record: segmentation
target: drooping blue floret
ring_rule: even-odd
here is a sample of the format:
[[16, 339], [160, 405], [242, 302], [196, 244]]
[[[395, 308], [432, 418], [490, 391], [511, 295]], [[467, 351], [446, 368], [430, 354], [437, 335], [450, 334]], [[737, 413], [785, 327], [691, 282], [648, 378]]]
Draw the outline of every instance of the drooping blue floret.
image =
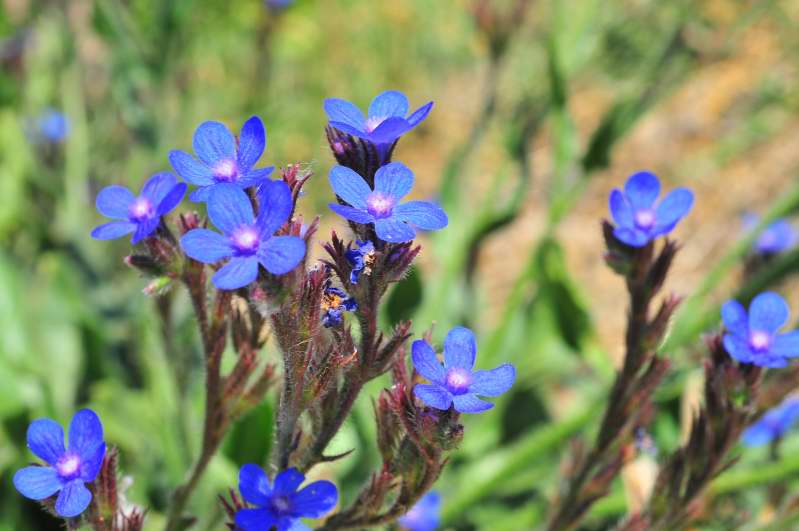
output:
[[323, 480], [313, 482], [298, 490], [306, 477], [295, 468], [291, 468], [278, 473], [272, 485], [263, 469], [254, 464], [245, 464], [241, 469], [239, 475], [239, 489], [244, 500], [256, 508], [241, 508], [235, 515], [235, 524], [244, 531], [263, 531], [275, 528], [279, 531], [298, 531], [311, 529], [301, 523], [300, 518], [320, 518], [334, 508], [338, 500], [338, 491], [333, 483]]
[[403, 517], [399, 518], [398, 522], [402, 528], [411, 531], [434, 531], [439, 526], [441, 506], [441, 498], [439, 492], [431, 491], [424, 495]]
[[176, 172], [189, 183], [200, 187], [189, 196], [192, 201], [199, 202], [207, 201], [211, 190], [219, 184], [234, 184], [242, 188], [258, 186], [267, 179], [273, 170], [272, 166], [264, 168], [254, 168], [266, 148], [266, 134], [264, 126], [260, 118], [254, 115], [243, 124], [238, 142], [228, 128], [222, 123], [211, 121], [204, 122], [196, 130], [193, 139], [193, 147], [196, 158], [183, 151], [175, 150], [170, 152], [169, 159]]
[[181, 238], [181, 245], [188, 256], [198, 261], [210, 264], [229, 258], [227, 263], [214, 274], [212, 280], [217, 288], [225, 290], [237, 289], [248, 285], [257, 279], [259, 264], [272, 274], [281, 275], [293, 270], [304, 257], [306, 249], [305, 240], [295, 236], [274, 236], [275, 232], [287, 221], [293, 208], [291, 193], [287, 184], [281, 181], [266, 181], [258, 191], [260, 211], [256, 219], [249, 196], [238, 186], [228, 183], [214, 186], [208, 199], [208, 215], [211, 221], [223, 234], [207, 229], [192, 229]]
[[103, 215], [116, 220], [96, 227], [91, 234], [93, 238], [101, 240], [115, 239], [133, 233], [131, 241], [134, 245], [152, 234], [158, 226], [162, 217], [174, 209], [182, 201], [188, 185], [177, 181], [175, 176], [169, 173], [158, 173], [149, 178], [138, 197], [126, 188], [118, 185], [112, 185], [101, 190], [96, 199], [96, 208]]
[[68, 445], [65, 449], [63, 429], [58, 423], [50, 419], [38, 419], [31, 423], [27, 432], [27, 444], [31, 451], [45, 462], [46, 466], [29, 466], [19, 470], [15, 474], [13, 480], [15, 487], [23, 496], [35, 500], [43, 500], [58, 493], [55, 505], [55, 512], [62, 517], [74, 517], [79, 515], [90, 505], [92, 494], [85, 484], [94, 481], [100, 470], [107, 447], [103, 439], [103, 427], [96, 413], [88, 408], [75, 413], [70, 423]]
[[617, 239], [632, 247], [642, 247], [656, 238], [672, 231], [676, 225], [689, 211], [693, 202], [693, 192], [684, 188], [678, 188], [672, 191], [655, 204], [660, 192], [660, 183], [657, 177], [649, 172], [639, 172], [632, 175], [627, 181], [623, 191], [615, 188], [611, 193], [609, 199], [610, 212], [616, 224], [614, 234]]
[[767, 412], [755, 423], [745, 430], [742, 436], [742, 443], [747, 446], [759, 446], [768, 444], [775, 440], [783, 437], [794, 425], [799, 418], [799, 398], [793, 397], [789, 397], [780, 404]]
[[425, 340], [416, 340], [412, 345], [412, 359], [416, 371], [431, 382], [431, 384], [417, 384], [414, 388], [415, 395], [429, 406], [441, 410], [447, 410], [452, 405], [460, 413], [476, 413], [492, 408], [493, 404], [479, 399], [478, 396], [496, 397], [507, 391], [512, 385], [515, 379], [515, 368], [510, 364], [504, 364], [492, 370], [473, 371], [476, 357], [476, 340], [472, 331], [463, 327], [456, 327], [449, 331], [444, 342], [444, 366], [439, 362], [432, 347]]
[[787, 322], [789, 315], [788, 305], [782, 297], [772, 292], [765, 292], [756, 296], [750, 304], [748, 313], [741, 303], [734, 300], [727, 301], [722, 307], [721, 314], [727, 332], [723, 338], [724, 347], [732, 357], [743, 363], [749, 363], [763, 367], [778, 368], [787, 366], [790, 358], [799, 356], [799, 330], [785, 333], [778, 333], [779, 329]]
[[375, 255], [375, 249], [374, 244], [370, 241], [356, 241], [357, 248], [353, 248], [346, 251], [345, 255], [352, 268], [350, 274], [350, 280], [351, 284], [357, 284], [359, 279], [362, 274], [371, 275], [371, 267], [374, 261]]
[[[757, 253], [765, 255], [772, 254], [776, 254], [787, 250], [793, 246], [796, 240], [796, 232], [789, 221], [783, 218], [776, 220], [762, 230], [755, 241], [754, 248]], [[744, 229], [751, 230], [755, 228], [759, 221], [758, 215], [749, 213], [744, 215]]]
[[412, 241], [416, 234], [414, 227], [426, 230], [438, 230], [447, 226], [448, 220], [446, 213], [436, 204], [425, 201], [410, 201], [400, 204], [400, 200], [409, 193], [413, 185], [414, 177], [410, 169], [400, 162], [392, 162], [379, 168], [375, 175], [375, 186], [373, 191], [363, 178], [353, 170], [343, 166], [336, 166], [331, 169], [329, 177], [333, 189], [337, 196], [350, 205], [330, 204], [332, 210], [346, 219], [362, 224], [374, 224], [376, 234], [383, 241], [397, 243]]
[[322, 304], [322, 312], [323, 310], [322, 322], [325, 327], [332, 327], [341, 324], [343, 313], [355, 311], [358, 307], [357, 302], [343, 290], [332, 286], [328, 280], [323, 293]]

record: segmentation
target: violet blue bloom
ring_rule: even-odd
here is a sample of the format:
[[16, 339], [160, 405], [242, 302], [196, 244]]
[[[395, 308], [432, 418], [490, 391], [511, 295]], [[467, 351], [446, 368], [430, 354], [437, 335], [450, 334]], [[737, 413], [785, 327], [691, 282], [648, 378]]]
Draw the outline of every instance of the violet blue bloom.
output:
[[[793, 245], [796, 240], [796, 233], [788, 220], [783, 218], [776, 220], [762, 230], [755, 241], [754, 248], [757, 253], [765, 255], [779, 253], [789, 249]], [[744, 229], [751, 230], [755, 228], [759, 221], [758, 216], [750, 213], [744, 215]]]
[[765, 292], [756, 296], [750, 304], [748, 313], [741, 303], [734, 300], [727, 301], [722, 307], [721, 313], [724, 324], [728, 331], [723, 338], [724, 347], [732, 357], [742, 363], [748, 363], [763, 367], [778, 368], [787, 366], [790, 358], [799, 356], [799, 331], [780, 333], [776, 332], [787, 322], [789, 315], [788, 305], [782, 297], [772, 292]]
[[355, 311], [358, 307], [356, 300], [348, 295], [344, 290], [331, 286], [329, 280], [323, 292], [322, 303], [322, 307], [323, 315], [322, 320], [323, 326], [329, 328], [341, 324], [343, 313]]
[[176, 172], [189, 183], [200, 187], [189, 196], [192, 201], [199, 202], [207, 201], [211, 190], [218, 184], [233, 183], [242, 188], [247, 188], [257, 186], [267, 179], [275, 167], [254, 168], [266, 148], [266, 134], [264, 126], [260, 118], [252, 115], [242, 126], [240, 137], [238, 142], [228, 128], [220, 122], [210, 121], [204, 122], [196, 129], [193, 139], [193, 149], [199, 161], [184, 151], [174, 150], [169, 153], [169, 160]]
[[96, 208], [101, 214], [116, 220], [96, 227], [90, 235], [99, 240], [115, 239], [133, 232], [131, 241], [134, 245], [154, 232], [158, 226], [162, 217], [174, 209], [184, 197], [187, 187], [185, 183], [178, 182], [175, 176], [169, 173], [158, 173], [149, 178], [138, 197], [126, 188], [118, 185], [112, 185], [101, 190], [96, 199]]
[[357, 248], [353, 248], [346, 251], [345, 256], [352, 267], [350, 275], [350, 281], [352, 285], [357, 284], [361, 274], [371, 275], [371, 267], [375, 258], [375, 251], [374, 244], [370, 241], [356, 241]]
[[88, 507], [93, 496], [84, 483], [93, 482], [100, 470], [106, 450], [106, 446], [103, 437], [103, 427], [96, 413], [89, 409], [82, 409], [75, 414], [70, 422], [68, 447], [65, 449], [63, 429], [56, 421], [45, 418], [36, 420], [31, 423], [27, 432], [27, 444], [32, 452], [46, 462], [48, 466], [29, 466], [17, 471], [13, 479], [14, 486], [23, 496], [35, 500], [44, 500], [58, 493], [54, 509], [58, 515], [66, 518], [78, 516]]
[[414, 176], [410, 169], [400, 162], [392, 162], [379, 168], [375, 175], [375, 190], [371, 189], [364, 179], [356, 172], [344, 166], [336, 166], [331, 169], [329, 177], [333, 189], [337, 196], [350, 205], [330, 204], [332, 210], [346, 219], [361, 224], [374, 224], [376, 234], [383, 241], [397, 243], [411, 241], [416, 235], [415, 227], [425, 230], [438, 230], [447, 226], [448, 220], [446, 213], [436, 204], [425, 201], [409, 201], [399, 205], [399, 201], [410, 192], [414, 182]]
[[758, 421], [746, 429], [742, 436], [742, 443], [747, 446], [759, 446], [771, 443], [773, 440], [782, 438], [793, 426], [799, 418], [799, 399], [792, 397], [786, 399], [779, 405], [766, 412]]
[[415, 340], [412, 345], [412, 360], [416, 371], [431, 382], [431, 384], [417, 384], [414, 388], [415, 395], [429, 406], [441, 410], [447, 410], [453, 403], [455, 409], [462, 413], [476, 413], [492, 408], [493, 404], [479, 399], [478, 396], [496, 397], [507, 391], [515, 381], [515, 368], [510, 364], [504, 364], [492, 370], [473, 371], [476, 355], [476, 340], [472, 331], [463, 327], [456, 327], [449, 331], [444, 341], [444, 367], [438, 360], [435, 352], [425, 340]]
[[435, 531], [439, 524], [441, 507], [441, 498], [438, 492], [432, 491], [424, 495], [405, 515], [398, 519], [398, 522], [402, 528], [411, 531]]
[[656, 205], [655, 202], [660, 192], [660, 183], [657, 177], [649, 172], [639, 172], [632, 175], [627, 181], [623, 192], [615, 188], [611, 193], [609, 199], [610, 212], [616, 224], [613, 235], [625, 244], [634, 247], [642, 247], [655, 239], [672, 231], [676, 225], [689, 211], [693, 202], [693, 193], [685, 188], [678, 188], [670, 192]]
[[53, 108], [47, 108], [40, 114], [34, 118], [28, 121], [27, 127], [29, 136], [33, 142], [40, 143], [46, 142], [51, 143], [60, 143], [66, 139], [70, 130], [70, 123], [65, 114]]
[[313, 482], [298, 491], [299, 487], [306, 477], [295, 468], [290, 468], [277, 474], [273, 486], [263, 469], [254, 464], [245, 464], [239, 471], [239, 489], [244, 500], [256, 508], [242, 508], [236, 513], [235, 520], [236, 526], [244, 531], [263, 531], [275, 528], [279, 531], [294, 531], [311, 530], [301, 522], [300, 518], [319, 518], [333, 509], [338, 502], [338, 491], [334, 484], [325, 480]]
[[295, 236], [274, 236], [275, 232], [287, 221], [293, 208], [291, 193], [287, 183], [280, 181], [267, 181], [259, 190], [260, 213], [256, 219], [250, 199], [245, 191], [232, 183], [215, 185], [208, 199], [208, 215], [214, 226], [221, 230], [223, 234], [207, 229], [192, 229], [181, 238], [181, 245], [188, 256], [198, 261], [209, 264], [228, 258], [228, 262], [214, 274], [212, 280], [217, 289], [232, 290], [246, 286], [256, 280], [260, 263], [268, 272], [280, 276], [294, 269], [304, 257], [306, 249], [305, 240]]

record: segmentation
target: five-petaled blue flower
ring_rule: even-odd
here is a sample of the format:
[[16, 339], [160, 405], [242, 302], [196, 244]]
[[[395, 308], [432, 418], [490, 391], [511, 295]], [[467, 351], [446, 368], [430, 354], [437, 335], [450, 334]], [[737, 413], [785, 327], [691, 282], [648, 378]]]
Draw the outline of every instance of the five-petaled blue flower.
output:
[[244, 500], [257, 508], [242, 508], [235, 515], [235, 524], [244, 531], [263, 531], [275, 528], [279, 531], [299, 531], [311, 529], [300, 522], [300, 518], [319, 518], [334, 508], [338, 500], [338, 492], [336, 486], [328, 481], [322, 480], [311, 483], [300, 490], [298, 488], [306, 478], [295, 468], [288, 469], [277, 474], [274, 485], [270, 485], [269, 479], [264, 471], [255, 464], [246, 464], [240, 469], [239, 480], [239, 489]]
[[149, 178], [138, 197], [126, 188], [118, 185], [112, 185], [101, 190], [96, 199], [96, 208], [102, 215], [118, 220], [95, 227], [91, 234], [93, 238], [101, 240], [115, 239], [133, 232], [131, 242], [135, 244], [152, 234], [158, 226], [162, 217], [175, 208], [184, 197], [188, 185], [179, 182], [171, 173], [158, 173]]
[[441, 410], [447, 410], [453, 403], [455, 409], [462, 413], [476, 413], [492, 408], [494, 404], [480, 400], [478, 396], [499, 396], [511, 387], [515, 379], [515, 368], [510, 364], [504, 364], [492, 370], [473, 371], [476, 355], [476, 340], [472, 331], [463, 327], [456, 327], [449, 331], [444, 341], [444, 367], [439, 362], [435, 352], [425, 340], [416, 340], [412, 345], [412, 359], [416, 371], [433, 383], [429, 384], [417, 384], [414, 388], [415, 395], [429, 406]]
[[224, 124], [213, 121], [204, 122], [196, 130], [193, 139], [193, 149], [199, 161], [184, 151], [174, 150], [170, 152], [169, 159], [176, 172], [189, 183], [200, 187], [189, 196], [191, 200], [197, 202], [207, 201], [211, 190], [216, 186], [223, 183], [233, 183], [242, 188], [254, 187], [262, 183], [275, 168], [269, 167], [256, 169], [254, 166], [260, 158], [266, 146], [266, 133], [260, 117], [253, 116], [244, 123], [238, 143], [233, 135]]
[[411, 531], [435, 531], [439, 524], [441, 507], [441, 498], [438, 492], [432, 491], [426, 494], [402, 517], [397, 520], [402, 528]]
[[767, 412], [755, 423], [745, 430], [742, 436], [742, 441], [745, 446], [759, 446], [771, 443], [773, 440], [782, 438], [796, 422], [799, 418], [799, 399], [795, 397], [789, 397], [780, 404]]
[[[788, 220], [783, 218], [776, 220], [762, 230], [755, 241], [754, 248], [757, 253], [765, 255], [780, 253], [790, 248], [796, 240], [796, 232]], [[758, 216], [754, 214], [749, 213], [744, 215], [744, 228], [748, 230], [754, 229], [759, 220]]]
[[722, 307], [721, 313], [723, 321], [728, 331], [723, 338], [724, 347], [732, 357], [743, 363], [749, 363], [763, 367], [776, 368], [788, 366], [788, 358], [799, 356], [799, 331], [784, 333], [776, 332], [787, 322], [789, 315], [788, 305], [782, 297], [772, 292], [765, 292], [756, 296], [751, 302], [748, 313], [740, 303], [734, 300], [727, 301]]
[[639, 172], [632, 175], [627, 181], [623, 192], [615, 188], [611, 193], [609, 199], [610, 210], [616, 225], [614, 232], [615, 237], [627, 245], [634, 247], [642, 247], [656, 238], [672, 231], [681, 218], [687, 214], [693, 204], [693, 195], [690, 190], [683, 188], [675, 189], [668, 194], [655, 206], [655, 202], [660, 192], [660, 182], [654, 174], [647, 172]]
[[373, 191], [363, 178], [353, 170], [343, 166], [336, 166], [331, 169], [329, 177], [333, 189], [337, 196], [350, 205], [330, 204], [332, 210], [346, 219], [362, 224], [374, 224], [376, 234], [383, 241], [394, 243], [408, 242], [416, 236], [415, 227], [425, 230], [438, 230], [447, 226], [448, 220], [446, 213], [436, 204], [425, 201], [411, 201], [399, 204], [400, 199], [409, 193], [414, 183], [414, 176], [410, 169], [400, 162], [392, 162], [379, 168], [375, 175], [375, 187]]
[[351, 312], [356, 310], [358, 306], [354, 298], [350, 297], [344, 290], [332, 286], [329, 280], [323, 292], [321, 307], [323, 312], [322, 322], [325, 327], [332, 327], [338, 325], [342, 322], [342, 314], [346, 311]]
[[33, 421], [27, 430], [27, 444], [31, 451], [46, 462], [48, 466], [31, 466], [21, 469], [14, 475], [13, 482], [17, 490], [25, 497], [36, 500], [44, 500], [59, 492], [55, 505], [56, 513], [63, 517], [74, 517], [82, 513], [89, 505], [93, 495], [84, 483], [93, 482], [100, 470], [107, 447], [103, 439], [103, 427], [98, 417], [92, 410], [84, 409], [75, 414], [70, 422], [68, 446], [65, 450], [63, 429], [57, 422], [46, 418]]
[[357, 284], [361, 274], [371, 275], [371, 267], [375, 258], [375, 249], [374, 244], [370, 241], [361, 241], [356, 241], [357, 248], [351, 248], [346, 251], [345, 255], [352, 268], [350, 274], [350, 284]]
[[181, 238], [181, 245], [188, 256], [203, 263], [214, 263], [226, 258], [231, 260], [214, 274], [212, 281], [217, 288], [225, 290], [237, 289], [248, 285], [257, 278], [259, 263], [269, 272], [276, 275], [284, 274], [295, 268], [305, 255], [306, 247], [304, 239], [294, 236], [274, 236], [275, 232], [286, 222], [293, 208], [291, 193], [287, 184], [281, 181], [267, 181], [258, 191], [260, 211], [256, 219], [249, 196], [238, 186], [228, 184], [215, 186], [208, 200], [208, 215], [212, 223], [225, 234], [223, 235], [208, 229], [192, 229]]

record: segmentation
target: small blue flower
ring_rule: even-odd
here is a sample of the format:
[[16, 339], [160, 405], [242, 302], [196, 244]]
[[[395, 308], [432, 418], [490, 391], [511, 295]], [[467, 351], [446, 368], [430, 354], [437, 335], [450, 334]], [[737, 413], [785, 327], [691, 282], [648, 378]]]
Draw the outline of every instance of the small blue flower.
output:
[[341, 289], [332, 286], [329, 280], [323, 292], [322, 305], [323, 316], [322, 321], [324, 326], [329, 328], [338, 325], [342, 322], [342, 314], [346, 311], [351, 312], [356, 310], [358, 306], [356, 301]]
[[266, 7], [272, 10], [277, 11], [281, 11], [291, 6], [294, 2], [294, 0], [265, 0], [264, 3]]
[[[782, 218], [776, 220], [766, 227], [758, 236], [754, 244], [754, 248], [757, 253], [765, 255], [779, 253], [789, 249], [793, 245], [796, 240], [796, 233], [790, 223], [787, 219]], [[753, 214], [744, 214], [744, 226], [746, 230], [751, 230], [755, 228], [759, 221], [758, 216]]]
[[158, 226], [162, 217], [174, 209], [184, 197], [187, 187], [186, 183], [179, 183], [173, 174], [167, 173], [158, 173], [149, 178], [138, 197], [126, 188], [118, 185], [112, 185], [101, 190], [96, 199], [96, 208], [101, 214], [116, 220], [96, 227], [90, 235], [99, 240], [115, 239], [133, 232], [131, 242], [135, 244], [152, 234]]
[[346, 251], [345, 255], [352, 268], [350, 275], [350, 283], [354, 285], [357, 284], [361, 274], [371, 275], [371, 267], [374, 262], [375, 256], [375, 249], [374, 244], [370, 241], [365, 242], [358, 240], [356, 242], [357, 248], [353, 248]]
[[331, 169], [329, 177], [333, 189], [337, 196], [350, 205], [329, 204], [332, 210], [346, 219], [362, 224], [373, 223], [378, 237], [384, 241], [394, 243], [412, 241], [416, 234], [415, 227], [425, 230], [438, 230], [447, 226], [448, 220], [446, 213], [438, 206], [433, 203], [424, 201], [410, 201], [399, 205], [399, 200], [409, 193], [413, 185], [414, 177], [410, 169], [400, 162], [392, 162], [379, 168], [375, 175], [375, 189], [371, 190], [366, 182], [359, 174], [344, 166], [336, 166]]
[[721, 315], [728, 332], [723, 337], [724, 347], [732, 357], [743, 363], [749, 363], [763, 367], [776, 368], [788, 366], [788, 358], [799, 356], [799, 331], [780, 333], [776, 332], [787, 322], [789, 315], [788, 305], [782, 297], [772, 292], [765, 292], [756, 296], [751, 302], [748, 313], [740, 303], [734, 300], [727, 301], [722, 307]]
[[237, 289], [248, 285], [257, 279], [259, 263], [272, 274], [281, 275], [293, 270], [305, 256], [306, 248], [304, 239], [294, 236], [274, 236], [275, 232], [288, 220], [293, 208], [291, 193], [287, 183], [280, 181], [267, 181], [258, 189], [260, 212], [256, 219], [249, 196], [239, 187], [229, 183], [214, 186], [208, 199], [208, 215], [211, 221], [223, 234], [207, 229], [192, 229], [181, 238], [181, 245], [188, 256], [198, 261], [209, 264], [228, 258], [228, 262], [214, 274], [212, 280], [217, 288], [225, 290]]
[[747, 446], [759, 446], [771, 443], [773, 440], [781, 438], [790, 430], [799, 418], [799, 399], [792, 397], [785, 400], [779, 405], [766, 412], [758, 421], [745, 430], [742, 436], [742, 443]]
[[211, 190], [218, 184], [233, 183], [242, 188], [254, 187], [263, 182], [273, 171], [274, 167], [254, 168], [266, 148], [266, 134], [264, 126], [260, 118], [254, 115], [244, 123], [238, 143], [233, 135], [224, 124], [212, 121], [203, 122], [195, 132], [193, 139], [193, 149], [199, 161], [184, 151], [174, 150], [170, 152], [169, 159], [176, 172], [186, 181], [200, 187], [189, 196], [192, 201], [199, 202], [207, 201]]
[[52, 108], [47, 108], [34, 118], [28, 120], [27, 126], [28, 134], [32, 141], [39, 143], [45, 142], [50, 143], [60, 143], [66, 139], [70, 130], [70, 122], [64, 113]]
[[447, 410], [453, 403], [456, 410], [462, 413], [476, 413], [492, 408], [494, 404], [480, 400], [478, 396], [499, 396], [511, 387], [515, 379], [515, 368], [510, 364], [504, 364], [492, 370], [473, 371], [476, 355], [476, 340], [471, 330], [463, 327], [455, 327], [447, 335], [444, 342], [444, 367], [440, 364], [432, 347], [425, 340], [416, 340], [412, 345], [412, 359], [416, 371], [433, 383], [419, 384], [414, 387], [414, 394], [429, 406], [441, 410]]
[[401, 527], [409, 531], [435, 531], [439, 524], [441, 507], [441, 498], [438, 492], [432, 491], [426, 494], [402, 517], [398, 521]]
[[92, 498], [90, 490], [86, 488], [85, 483], [93, 482], [100, 470], [107, 447], [103, 439], [103, 427], [96, 413], [88, 409], [83, 409], [75, 414], [70, 422], [68, 446], [65, 450], [63, 429], [58, 423], [50, 419], [39, 419], [32, 422], [27, 430], [27, 444], [32, 452], [46, 462], [48, 466], [29, 466], [19, 470], [15, 474], [13, 480], [15, 487], [23, 496], [35, 500], [43, 500], [59, 493], [55, 505], [56, 513], [63, 517], [74, 517], [82, 513], [88, 506]]
[[300, 490], [297, 490], [306, 477], [295, 468], [288, 469], [277, 474], [274, 485], [270, 485], [269, 479], [264, 471], [255, 464], [246, 464], [240, 469], [239, 480], [239, 489], [244, 500], [257, 508], [242, 508], [235, 515], [235, 524], [244, 531], [262, 531], [275, 528], [279, 531], [298, 531], [311, 529], [301, 523], [300, 518], [320, 518], [334, 508], [338, 500], [338, 491], [333, 483], [323, 480], [311, 483]]
[[617, 189], [612, 190], [609, 199], [610, 210], [616, 225], [613, 233], [617, 239], [632, 247], [642, 247], [656, 238], [672, 231], [676, 225], [689, 211], [693, 202], [693, 195], [690, 190], [683, 188], [676, 189], [669, 193], [655, 206], [655, 202], [660, 192], [660, 182], [654, 174], [647, 172], [637, 172], [626, 181], [624, 192]]

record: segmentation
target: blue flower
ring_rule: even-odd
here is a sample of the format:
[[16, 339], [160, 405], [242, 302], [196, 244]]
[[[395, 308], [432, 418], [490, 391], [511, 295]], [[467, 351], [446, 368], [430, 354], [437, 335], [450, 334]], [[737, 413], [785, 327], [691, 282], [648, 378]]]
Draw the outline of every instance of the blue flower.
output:
[[263, 470], [255, 464], [246, 464], [240, 469], [239, 480], [239, 489], [244, 500], [257, 508], [242, 508], [235, 515], [235, 524], [244, 531], [262, 531], [275, 528], [279, 531], [298, 531], [311, 529], [300, 522], [300, 518], [319, 518], [334, 508], [338, 500], [338, 491], [333, 483], [323, 480], [311, 483], [300, 490], [297, 490], [306, 478], [295, 468], [288, 469], [277, 474], [274, 485], [270, 485], [269, 479]]
[[131, 242], [135, 244], [152, 234], [158, 226], [162, 217], [174, 209], [184, 197], [188, 185], [178, 182], [174, 175], [167, 173], [158, 173], [149, 178], [138, 197], [126, 188], [118, 185], [112, 185], [101, 190], [96, 199], [96, 208], [101, 214], [116, 220], [96, 227], [91, 234], [93, 238], [101, 240], [115, 239], [133, 232]]
[[789, 309], [784, 299], [776, 293], [765, 292], [756, 296], [751, 302], [748, 313], [739, 302], [732, 300], [728, 301], [722, 306], [721, 315], [728, 332], [722, 337], [725, 348], [732, 357], [741, 362], [772, 368], [784, 367], [788, 365], [788, 358], [799, 356], [799, 331], [780, 333], [776, 332], [788, 321]]
[[414, 394], [429, 406], [441, 410], [447, 410], [453, 403], [455, 409], [462, 413], [476, 413], [492, 408], [493, 404], [479, 399], [477, 395], [494, 397], [503, 394], [511, 387], [515, 379], [515, 368], [509, 364], [504, 364], [492, 370], [473, 371], [476, 355], [476, 341], [472, 331], [463, 327], [455, 327], [447, 335], [444, 342], [444, 367], [440, 364], [432, 347], [425, 340], [416, 340], [412, 345], [412, 359], [416, 371], [433, 383], [419, 384], [414, 387]]
[[615, 188], [611, 193], [609, 199], [610, 210], [616, 225], [614, 232], [615, 237], [627, 245], [634, 247], [642, 247], [656, 238], [672, 231], [676, 225], [689, 211], [693, 202], [693, 195], [690, 190], [683, 188], [676, 189], [669, 193], [655, 206], [655, 202], [660, 192], [660, 182], [654, 174], [647, 172], [639, 172], [632, 175], [625, 184], [624, 192]]
[[324, 327], [330, 327], [338, 325], [342, 322], [342, 316], [343, 312], [347, 311], [351, 312], [356, 310], [358, 306], [356, 301], [341, 289], [331, 286], [329, 280], [323, 292], [322, 305], [323, 316], [322, 320]]
[[59, 143], [65, 140], [69, 133], [70, 129], [70, 122], [64, 113], [52, 108], [47, 108], [40, 114], [34, 118], [29, 120], [27, 126], [28, 134], [32, 141], [37, 142], [42, 142]]
[[211, 190], [220, 183], [233, 183], [242, 188], [247, 188], [259, 185], [270, 175], [274, 168], [270, 167], [256, 169], [254, 166], [260, 158], [266, 146], [266, 133], [260, 117], [253, 116], [244, 123], [238, 143], [233, 135], [224, 124], [212, 121], [203, 122], [195, 132], [193, 139], [193, 149], [199, 161], [184, 151], [174, 150], [170, 152], [169, 159], [176, 172], [186, 181], [200, 187], [189, 196], [192, 201], [199, 202], [207, 201]]
[[[782, 218], [776, 220], [766, 227], [758, 236], [754, 244], [755, 251], [760, 254], [774, 254], [779, 253], [788, 249], [793, 245], [796, 239], [796, 233], [790, 223], [787, 219]], [[744, 214], [744, 227], [748, 230], [754, 229], [759, 220], [758, 216], [751, 214]]]
[[371, 190], [364, 179], [354, 171], [344, 166], [336, 166], [331, 169], [329, 177], [333, 189], [337, 196], [350, 205], [329, 204], [332, 210], [346, 219], [362, 224], [373, 223], [378, 237], [385, 242], [398, 243], [412, 240], [416, 234], [414, 226], [424, 230], [438, 230], [447, 226], [448, 220], [446, 213], [438, 206], [433, 203], [424, 201], [410, 201], [399, 205], [399, 200], [409, 193], [413, 185], [414, 177], [410, 169], [400, 162], [393, 162], [380, 167], [375, 174], [375, 189]]
[[361, 274], [371, 275], [371, 267], [375, 258], [375, 249], [374, 244], [370, 241], [365, 242], [358, 240], [356, 242], [357, 248], [348, 249], [345, 254], [348, 261], [352, 267], [350, 275], [350, 284], [357, 284]]
[[432, 491], [426, 494], [402, 517], [398, 519], [398, 524], [409, 531], [434, 531], [439, 525], [441, 505], [441, 498], [438, 492]]
[[294, 2], [294, 0], [265, 0], [264, 3], [267, 8], [277, 11], [283, 10], [291, 6]]
[[776, 439], [782, 438], [796, 422], [799, 418], [799, 399], [795, 398], [788, 398], [779, 405], [766, 412], [758, 421], [745, 430], [742, 436], [742, 441], [745, 446], [759, 446], [770, 443]]
[[27, 444], [32, 452], [46, 462], [48, 466], [31, 466], [18, 470], [15, 474], [13, 480], [15, 487], [23, 496], [35, 500], [43, 500], [59, 493], [55, 505], [55, 512], [62, 517], [73, 517], [82, 513], [88, 506], [92, 498], [91, 492], [86, 488], [85, 483], [93, 481], [99, 473], [106, 450], [106, 446], [103, 437], [103, 427], [96, 413], [88, 409], [83, 409], [75, 414], [70, 422], [68, 446], [65, 450], [63, 429], [58, 423], [50, 419], [39, 419], [32, 422], [27, 430]]
[[294, 207], [289, 186], [281, 181], [266, 181], [259, 190], [260, 213], [256, 218], [248, 195], [238, 186], [231, 184], [221, 184], [214, 186], [208, 199], [208, 215], [211, 221], [224, 235], [208, 229], [192, 229], [181, 238], [181, 245], [188, 256], [198, 261], [209, 264], [228, 258], [228, 262], [214, 274], [212, 280], [217, 288], [225, 290], [237, 289], [248, 285], [257, 278], [259, 262], [271, 274], [282, 275], [294, 269], [304, 257], [306, 249], [304, 239], [294, 236], [274, 236], [275, 232], [287, 221]]

